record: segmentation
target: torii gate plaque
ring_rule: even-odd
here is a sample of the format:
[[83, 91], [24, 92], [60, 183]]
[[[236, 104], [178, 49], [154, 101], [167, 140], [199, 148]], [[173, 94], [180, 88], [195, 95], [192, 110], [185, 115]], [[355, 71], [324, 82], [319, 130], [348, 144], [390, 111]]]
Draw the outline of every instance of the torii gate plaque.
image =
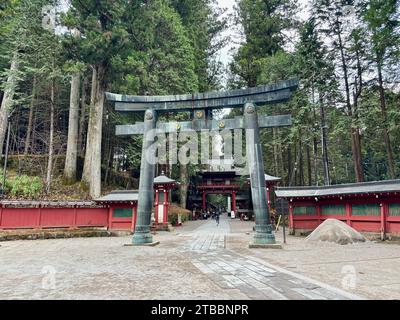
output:
[[[276, 116], [270, 117], [257, 115], [256, 104], [273, 104], [288, 101], [298, 85], [298, 80], [292, 79], [273, 84], [244, 89], [221, 92], [210, 92], [184, 95], [162, 96], [132, 96], [109, 93], [106, 94], [107, 100], [115, 104], [115, 111], [145, 112], [143, 123], [137, 123], [133, 125], [122, 125], [116, 127], [116, 135], [125, 135], [142, 134], [146, 137], [143, 141], [139, 188], [139, 193], [136, 228], [131, 242], [135, 245], [146, 245], [154, 242], [150, 233], [151, 215], [153, 199], [153, 183], [155, 171], [155, 161], [148, 161], [145, 155], [149, 147], [153, 145], [155, 137], [150, 138], [145, 134], [157, 128], [165, 132], [173, 132], [178, 126], [180, 131], [189, 130], [199, 131], [204, 130], [221, 130], [221, 121], [209, 119], [210, 110], [221, 108], [231, 108], [244, 107], [244, 117], [236, 117], [232, 119], [224, 119], [224, 129], [246, 129], [246, 148], [250, 178], [253, 207], [256, 219], [254, 245], [259, 246], [275, 244], [275, 239], [270, 222], [266, 196], [263, 161], [259, 130], [260, 128], [286, 126], [291, 125], [291, 115]], [[192, 121], [175, 122], [169, 123], [157, 122], [157, 112], [178, 112], [180, 111], [193, 111]]]

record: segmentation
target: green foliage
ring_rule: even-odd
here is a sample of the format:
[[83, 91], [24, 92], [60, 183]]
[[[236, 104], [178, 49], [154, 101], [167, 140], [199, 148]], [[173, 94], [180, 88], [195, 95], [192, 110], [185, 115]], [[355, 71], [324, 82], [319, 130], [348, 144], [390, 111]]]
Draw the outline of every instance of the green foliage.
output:
[[[280, 20], [284, 15], [282, 11], [284, 3], [279, 1], [250, 1], [242, 0], [238, 2], [237, 20], [243, 24], [244, 39], [231, 65], [231, 77], [229, 85], [234, 88], [264, 84], [297, 76], [300, 80], [300, 86], [289, 102], [279, 105], [261, 107], [260, 113], [271, 114], [292, 114], [294, 122], [292, 127], [273, 130], [263, 130], [261, 134], [264, 147], [264, 161], [267, 172], [282, 177], [284, 185], [322, 184], [322, 148], [320, 108], [324, 107], [325, 114], [329, 161], [332, 183], [354, 182], [355, 178], [353, 151], [351, 147], [351, 129], [357, 131], [361, 138], [361, 163], [365, 181], [389, 179], [387, 161], [388, 155], [380, 133], [387, 129], [391, 137], [396, 166], [400, 169], [400, 148], [398, 94], [396, 87], [398, 80], [400, 31], [399, 26], [399, 1], [367, 0], [313, 0], [310, 19], [299, 24], [293, 19]], [[376, 69], [379, 62], [383, 72], [383, 88], [385, 95], [387, 116], [385, 120]], [[282, 36], [289, 26], [294, 26], [299, 36], [293, 49], [289, 38]], [[237, 114], [241, 112], [233, 111], [229, 117]], [[347, 68], [345, 74], [343, 65]]]
[[215, 0], [171, 0], [172, 7], [174, 8], [181, 18], [183, 26], [185, 27], [188, 38], [194, 51], [195, 61], [195, 72], [198, 78], [199, 86], [199, 92], [211, 91], [220, 87], [220, 82], [221, 64], [217, 59], [218, 51], [230, 40], [221, 33], [227, 28], [228, 22], [226, 17], [222, 17], [224, 11], [216, 6]]
[[[7, 192], [11, 189], [11, 184], [9, 179], [7, 178], [6, 177], [5, 186], [4, 190]], [[4, 175], [0, 174], [0, 182], [2, 185], [3, 181], [3, 176]], [[2, 188], [4, 187], [2, 186], [1, 186]]]
[[[44, 187], [41, 179], [37, 176], [33, 177], [25, 175], [22, 175], [11, 178], [6, 179], [6, 192], [9, 192], [12, 197], [18, 197], [29, 198], [33, 199], [38, 197], [42, 192]], [[2, 176], [0, 176], [2, 182]]]
[[130, 15], [134, 10], [143, 1], [130, 1], [128, 11], [128, 3], [122, 0], [114, 1], [84, 1], [86, 2], [72, 0], [70, 9], [62, 18], [62, 23], [71, 30], [78, 30], [80, 34], [77, 36], [75, 32], [71, 32], [65, 35], [64, 46], [70, 50], [67, 51], [73, 60], [83, 61], [92, 65], [109, 64], [111, 57], [121, 52], [125, 44], [129, 42], [129, 35], [126, 26], [126, 18], [133, 18]]
[[116, 82], [116, 86], [121, 93], [128, 92], [131, 94], [148, 94], [153, 95], [174, 94], [186, 92], [197, 92], [198, 88], [198, 79], [195, 73], [195, 59], [194, 50], [187, 36], [187, 33], [182, 24], [179, 16], [173, 9], [169, 7], [167, 2], [162, 0], [157, 0], [150, 3], [146, 6], [141, 7], [139, 11], [140, 21], [135, 22], [135, 37], [136, 41], [140, 38], [140, 43], [128, 54], [126, 60], [121, 57], [117, 57], [112, 61], [122, 69], [126, 77]]
[[230, 64], [231, 73], [236, 76], [233, 80], [236, 86], [246, 85], [252, 87], [260, 83], [259, 77], [263, 70], [266, 57], [272, 56], [282, 50], [285, 42], [283, 32], [291, 28], [295, 24], [295, 20], [294, 16], [296, 7], [296, 1], [278, 0], [269, 1], [259, 0], [239, 0], [238, 4], [236, 18], [236, 23], [242, 25], [246, 42], [242, 44], [234, 57], [234, 61]]
[[399, 18], [400, 17], [399, 8], [400, 4], [398, 0], [371, 0], [362, 7], [362, 19], [367, 23], [367, 28], [371, 33], [371, 49], [375, 57], [381, 64], [385, 58], [389, 58], [399, 50], [400, 36], [398, 29], [400, 25]]

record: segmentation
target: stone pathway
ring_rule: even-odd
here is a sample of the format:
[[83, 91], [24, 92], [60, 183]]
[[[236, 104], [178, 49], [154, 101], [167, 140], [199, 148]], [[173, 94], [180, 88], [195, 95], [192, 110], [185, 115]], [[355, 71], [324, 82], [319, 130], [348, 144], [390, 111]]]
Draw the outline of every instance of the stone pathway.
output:
[[206, 251], [213, 251], [217, 249], [221, 249], [225, 248], [225, 237], [230, 231], [229, 225], [227, 219], [221, 219], [219, 225], [216, 224], [215, 220], [209, 220], [193, 231], [185, 234], [181, 234], [181, 236], [190, 237], [190, 240], [184, 243], [184, 249], [191, 251], [197, 251], [201, 252]]
[[331, 299], [359, 299], [359, 297], [341, 290], [269, 264], [257, 258], [248, 256], [243, 256], [231, 250], [225, 249], [225, 237], [229, 232], [229, 226], [227, 218], [222, 218], [218, 227], [213, 220], [207, 222], [200, 227], [187, 234], [181, 234], [182, 237], [190, 237], [183, 246], [183, 250], [187, 251], [192, 264], [202, 273], [206, 275], [217, 285], [222, 289], [236, 289], [250, 299], [277, 299], [281, 300], [294, 299], [298, 300], [309, 299], [318, 299], [322, 300]]

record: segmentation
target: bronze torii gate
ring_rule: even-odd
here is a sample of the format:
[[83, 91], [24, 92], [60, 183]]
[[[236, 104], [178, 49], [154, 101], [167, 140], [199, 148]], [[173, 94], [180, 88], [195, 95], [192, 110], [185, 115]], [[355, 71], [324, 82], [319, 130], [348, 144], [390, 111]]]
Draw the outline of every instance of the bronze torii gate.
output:
[[[164, 132], [176, 132], [178, 127], [180, 131], [189, 130], [199, 131], [204, 130], [237, 129], [242, 128], [246, 129], [246, 149], [250, 178], [253, 207], [256, 219], [254, 245], [259, 246], [275, 244], [275, 239], [270, 222], [266, 196], [262, 150], [262, 146], [260, 142], [259, 128], [286, 126], [291, 125], [291, 115], [273, 116], [257, 116], [256, 104], [273, 104], [288, 101], [298, 85], [298, 80], [292, 79], [273, 84], [244, 89], [234, 90], [223, 92], [212, 92], [182, 95], [162, 96], [134, 96], [106, 93], [107, 100], [115, 104], [115, 111], [136, 112], [145, 112], [144, 122], [133, 125], [120, 125], [116, 127], [116, 135], [122, 135], [145, 134], [157, 128]], [[154, 137], [149, 139], [143, 139], [141, 166], [140, 172], [139, 193], [137, 216], [137, 221], [132, 241], [133, 245], [144, 245], [154, 243], [150, 233], [151, 215], [153, 199], [153, 183], [155, 171], [155, 163], [147, 161], [145, 154], [149, 147], [155, 142]], [[213, 120], [209, 118], [211, 109], [244, 107], [244, 117], [237, 117], [233, 119]], [[192, 121], [172, 122], [168, 123], [157, 122], [157, 112], [171, 112], [188, 111], [193, 112]]]

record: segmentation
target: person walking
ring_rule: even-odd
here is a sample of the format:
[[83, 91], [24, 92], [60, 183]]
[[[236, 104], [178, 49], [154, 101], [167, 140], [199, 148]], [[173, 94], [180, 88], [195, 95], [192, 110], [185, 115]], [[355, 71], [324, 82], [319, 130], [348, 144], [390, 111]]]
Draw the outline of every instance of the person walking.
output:
[[218, 226], [219, 226], [220, 216], [219, 212], [216, 212], [215, 218], [217, 225]]

